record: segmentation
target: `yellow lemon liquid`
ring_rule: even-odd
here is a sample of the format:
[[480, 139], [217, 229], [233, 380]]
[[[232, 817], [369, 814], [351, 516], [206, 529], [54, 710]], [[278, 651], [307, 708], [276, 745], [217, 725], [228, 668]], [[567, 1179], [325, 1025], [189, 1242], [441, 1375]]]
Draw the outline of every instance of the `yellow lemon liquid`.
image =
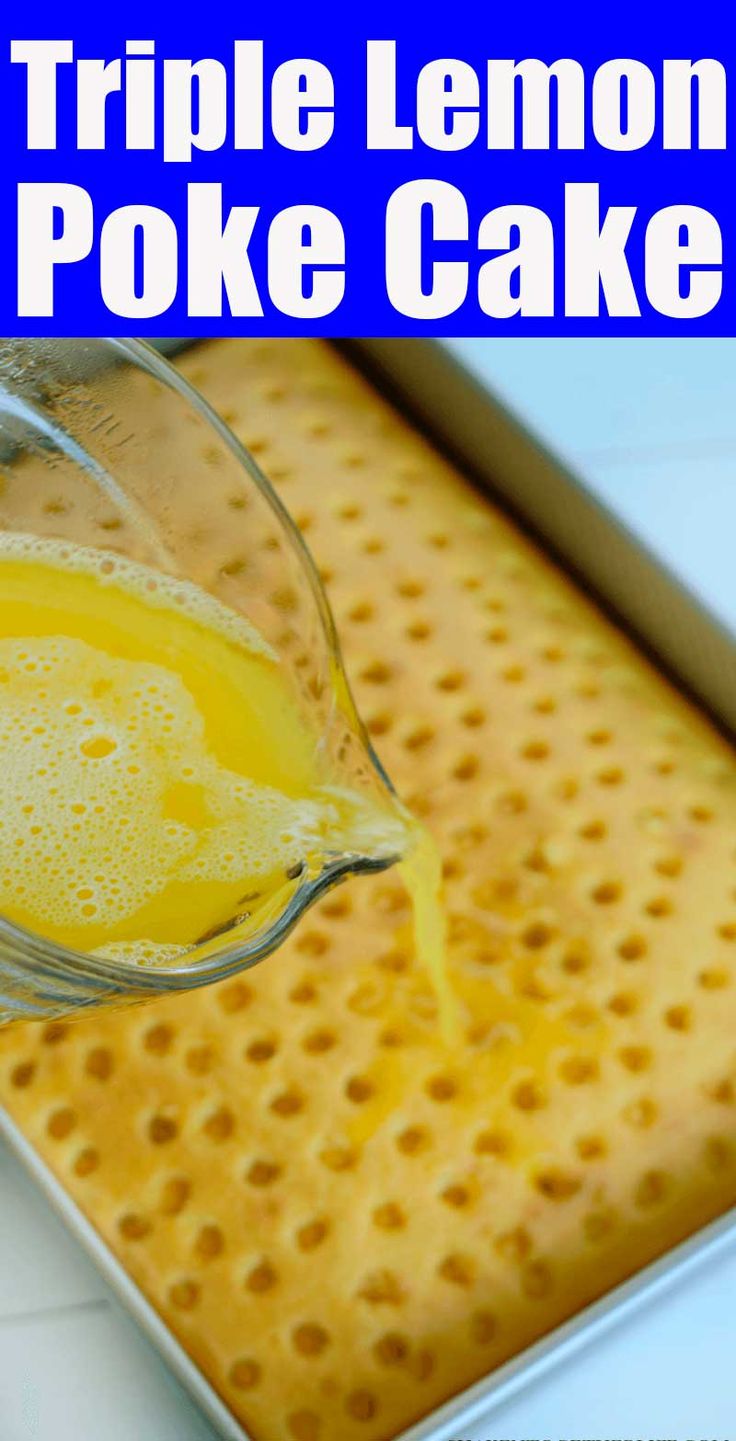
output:
[[440, 990], [444, 989], [442, 916], [438, 864], [428, 840], [399, 804], [365, 801], [328, 773], [322, 747], [293, 698], [283, 664], [247, 621], [195, 586], [95, 550], [0, 533], [0, 763], [3, 779], [0, 813], [0, 913], [25, 928], [73, 949], [144, 963], [170, 960], [233, 922], [257, 928], [280, 910], [305, 873], [315, 875], [336, 855], [402, 856], [415, 908], [417, 940]]

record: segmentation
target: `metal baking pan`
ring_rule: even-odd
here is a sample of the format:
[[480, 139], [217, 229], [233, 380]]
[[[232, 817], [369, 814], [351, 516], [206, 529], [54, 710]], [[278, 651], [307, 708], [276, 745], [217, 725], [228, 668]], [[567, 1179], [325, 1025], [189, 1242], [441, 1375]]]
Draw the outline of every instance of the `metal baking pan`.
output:
[[[576, 478], [437, 342], [406, 340], [345, 341], [343, 347], [350, 359], [392, 396], [401, 409], [460, 464], [477, 484], [503, 502], [616, 618], [680, 688], [691, 694], [736, 744], [736, 639], [595, 499]], [[473, 1429], [534, 1382], [668, 1288], [736, 1242], [736, 1212], [733, 1208], [587, 1307], [533, 1345], [396, 1437], [394, 1441], [446, 1441], [474, 1435]], [[225, 1441], [252, 1441], [17, 1126], [0, 1109], [0, 1136], [22, 1163], [123, 1304]], [[172, 351], [190, 342], [163, 342], [160, 348]]]

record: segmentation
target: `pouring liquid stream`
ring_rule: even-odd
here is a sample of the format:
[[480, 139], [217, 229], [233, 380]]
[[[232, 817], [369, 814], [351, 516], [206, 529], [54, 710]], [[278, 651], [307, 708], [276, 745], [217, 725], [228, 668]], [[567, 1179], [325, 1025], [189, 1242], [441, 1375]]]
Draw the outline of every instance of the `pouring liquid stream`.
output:
[[316, 877], [334, 857], [398, 859], [412, 901], [416, 950], [435, 987], [444, 1038], [453, 1036], [454, 1001], [446, 977], [440, 863], [430, 837], [391, 795], [365, 796], [341, 782], [290, 689], [285, 665], [250, 623], [197, 586], [94, 549], [0, 532], [0, 755], [4, 777], [0, 829], [0, 915], [27, 930], [72, 950], [142, 965], [181, 964], [189, 950], [208, 941], [226, 946], [268, 924], [306, 877]]

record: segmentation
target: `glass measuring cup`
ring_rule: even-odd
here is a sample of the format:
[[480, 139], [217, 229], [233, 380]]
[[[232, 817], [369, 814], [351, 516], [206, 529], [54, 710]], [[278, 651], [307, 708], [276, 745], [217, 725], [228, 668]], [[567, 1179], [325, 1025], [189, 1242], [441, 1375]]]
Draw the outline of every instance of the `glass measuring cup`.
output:
[[89, 1006], [183, 990], [222, 979], [252, 965], [276, 948], [309, 905], [329, 888], [350, 874], [384, 868], [399, 859], [401, 828], [393, 792], [359, 721], [344, 673], [333, 620], [314, 565], [298, 531], [257, 464], [198, 393], [150, 347], [134, 339], [0, 340], [0, 529], [112, 552], [194, 584], [248, 620], [282, 661], [297, 704], [338, 781], [398, 819], [382, 840], [361, 850], [325, 851], [319, 870], [297, 875], [260, 923], [246, 933], [226, 927], [165, 966], [138, 966], [70, 950], [0, 916], [0, 1020], [41, 1017]]

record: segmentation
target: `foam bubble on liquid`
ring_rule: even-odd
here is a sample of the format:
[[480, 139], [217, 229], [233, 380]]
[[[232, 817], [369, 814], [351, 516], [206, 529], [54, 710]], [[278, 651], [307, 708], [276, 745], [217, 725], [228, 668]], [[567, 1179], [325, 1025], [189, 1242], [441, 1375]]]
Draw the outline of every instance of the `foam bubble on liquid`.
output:
[[102, 585], [111, 585], [131, 593], [151, 608], [173, 610], [215, 631], [251, 653], [277, 660], [277, 655], [254, 626], [241, 615], [192, 582], [169, 575], [118, 554], [25, 533], [0, 531], [0, 561], [24, 561], [91, 576]]
[[259, 786], [222, 766], [208, 748], [202, 716], [180, 676], [157, 664], [114, 657], [77, 638], [0, 639], [0, 753], [3, 759], [3, 805], [0, 814], [0, 909], [29, 913], [57, 927], [116, 927], [174, 881], [252, 881], [290, 867], [316, 846], [332, 815], [329, 803], [291, 799], [268, 786]]
[[140, 940], [111, 942], [106, 945], [95, 947], [89, 954], [98, 958], [105, 959], [118, 963], [149, 967], [165, 966], [185, 955], [188, 948], [162, 942], [157, 942], [145, 938]]

